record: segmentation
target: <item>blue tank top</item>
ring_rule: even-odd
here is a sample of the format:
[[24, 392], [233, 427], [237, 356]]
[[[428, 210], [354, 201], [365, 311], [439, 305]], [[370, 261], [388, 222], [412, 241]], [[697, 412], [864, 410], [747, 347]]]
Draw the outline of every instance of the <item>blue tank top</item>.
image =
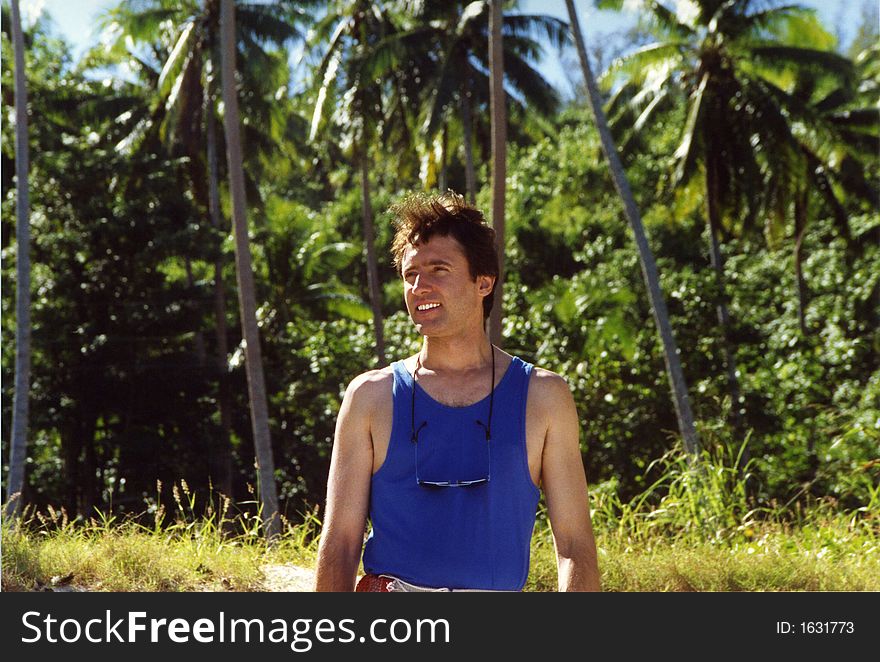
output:
[[[489, 397], [466, 407], [451, 407], [435, 401], [416, 383], [401, 361], [393, 363], [393, 422], [388, 450], [381, 468], [372, 476], [369, 514], [372, 527], [362, 558], [366, 573], [391, 575], [421, 586], [500, 590], [522, 590], [529, 572], [530, 543], [540, 492], [530, 478], [526, 449], [525, 420], [528, 383], [533, 366], [515, 357], [495, 389], [491, 426], [492, 440], [487, 443], [484, 428], [475, 422], [488, 423]], [[436, 487], [417, 484], [416, 471], [421, 479], [436, 477], [445, 480], [471, 480], [489, 477], [488, 481], [464, 487]], [[415, 391], [415, 427], [420, 430], [416, 444], [411, 440], [413, 387]]]

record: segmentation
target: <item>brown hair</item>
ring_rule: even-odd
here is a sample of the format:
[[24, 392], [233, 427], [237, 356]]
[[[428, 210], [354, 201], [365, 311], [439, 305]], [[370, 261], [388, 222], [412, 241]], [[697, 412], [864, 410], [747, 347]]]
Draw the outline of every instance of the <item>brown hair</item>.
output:
[[[428, 241], [435, 235], [452, 236], [462, 247], [468, 263], [471, 277], [475, 280], [479, 276], [493, 276], [497, 280], [499, 273], [499, 265], [495, 242], [495, 232], [486, 222], [482, 212], [467, 203], [462, 196], [451, 191], [430, 195], [422, 193], [408, 195], [390, 207], [390, 211], [394, 216], [395, 235], [391, 247], [393, 262], [398, 273], [402, 278], [402, 264], [408, 248]], [[493, 305], [495, 287], [483, 300], [484, 319], [488, 318]]]

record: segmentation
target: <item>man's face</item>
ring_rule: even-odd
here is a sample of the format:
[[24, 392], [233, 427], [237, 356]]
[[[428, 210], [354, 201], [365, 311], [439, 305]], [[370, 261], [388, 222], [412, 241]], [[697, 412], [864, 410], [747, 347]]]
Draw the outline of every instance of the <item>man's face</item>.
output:
[[429, 241], [409, 247], [402, 263], [405, 302], [410, 316], [419, 332], [426, 336], [447, 336], [477, 328], [482, 329], [483, 319], [483, 298], [491, 291], [494, 280], [491, 276], [478, 276], [476, 281], [471, 277], [468, 262], [462, 247], [453, 236], [434, 236]]

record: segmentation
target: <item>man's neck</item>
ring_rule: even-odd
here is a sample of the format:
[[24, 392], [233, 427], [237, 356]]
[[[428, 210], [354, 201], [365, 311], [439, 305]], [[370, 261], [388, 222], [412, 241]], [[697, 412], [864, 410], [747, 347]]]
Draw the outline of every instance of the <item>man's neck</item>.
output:
[[484, 331], [480, 330], [469, 337], [442, 338], [434, 337], [425, 337], [419, 355], [420, 366], [436, 373], [475, 370], [491, 364], [492, 356], [492, 347]]

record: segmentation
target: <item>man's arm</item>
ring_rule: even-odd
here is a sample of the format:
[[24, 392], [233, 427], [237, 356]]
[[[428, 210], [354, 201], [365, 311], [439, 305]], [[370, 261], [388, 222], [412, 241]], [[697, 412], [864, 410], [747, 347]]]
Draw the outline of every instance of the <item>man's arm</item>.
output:
[[318, 557], [315, 590], [320, 591], [354, 591], [368, 511], [370, 485], [373, 461], [372, 441], [370, 434], [370, 418], [372, 407], [372, 392], [376, 386], [370, 381], [371, 372], [354, 379], [346, 390], [337, 421], [328, 482], [327, 497]]
[[548, 423], [542, 458], [541, 480], [547, 504], [557, 557], [559, 591], [601, 591], [595, 540], [591, 523], [587, 482], [579, 447], [579, 420], [571, 392], [565, 381], [557, 375], [542, 370], [537, 374], [539, 403]]

